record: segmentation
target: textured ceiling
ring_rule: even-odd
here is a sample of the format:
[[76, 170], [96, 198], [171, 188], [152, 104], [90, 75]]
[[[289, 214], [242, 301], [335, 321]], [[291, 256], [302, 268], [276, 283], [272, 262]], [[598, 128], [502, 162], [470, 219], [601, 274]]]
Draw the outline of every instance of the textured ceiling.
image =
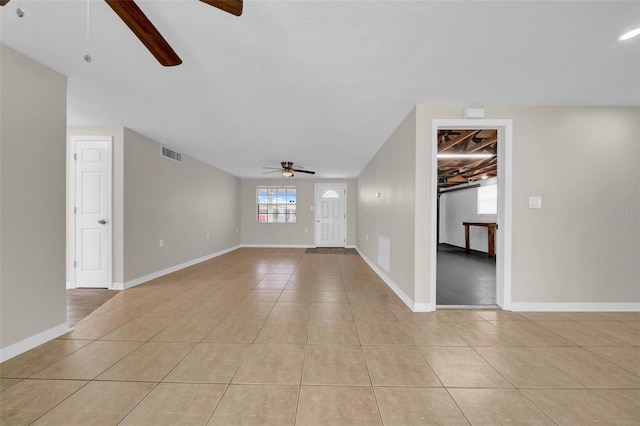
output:
[[[70, 126], [122, 125], [240, 177], [262, 177], [262, 166], [276, 166], [282, 161], [292, 161], [316, 172], [319, 178], [356, 176], [416, 103], [444, 105], [640, 105], [640, 38], [618, 43], [617, 38], [627, 30], [640, 26], [640, 2], [636, 1], [264, 1], [245, 0], [243, 16], [237, 18], [195, 0], [137, 2], [185, 63], [175, 68], [162, 68], [103, 1], [90, 0], [89, 46], [86, 37], [87, 1], [12, 1], [0, 10], [2, 42], [68, 76], [68, 120]], [[25, 18], [15, 16], [17, 6], [26, 10]], [[86, 52], [93, 56], [91, 64], [82, 60]]]

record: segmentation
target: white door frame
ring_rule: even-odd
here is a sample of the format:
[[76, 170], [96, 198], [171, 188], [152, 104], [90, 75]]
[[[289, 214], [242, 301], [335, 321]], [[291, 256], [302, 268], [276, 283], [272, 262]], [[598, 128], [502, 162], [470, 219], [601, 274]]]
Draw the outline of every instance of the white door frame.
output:
[[[512, 224], [512, 166], [513, 124], [511, 119], [434, 119], [432, 123], [431, 166], [431, 193], [433, 197], [437, 196], [438, 186], [438, 163], [437, 159], [438, 145], [438, 129], [497, 129], [498, 139], [498, 211], [497, 220], [498, 226], [496, 248], [496, 304], [505, 310], [511, 310]], [[431, 240], [430, 245], [432, 249], [430, 283], [431, 287], [431, 301], [436, 307], [437, 229], [436, 210], [438, 205], [432, 199], [431, 208]]]
[[76, 146], [79, 141], [107, 141], [108, 159], [108, 166], [110, 177], [107, 182], [108, 190], [107, 221], [110, 230], [107, 234], [108, 248], [108, 288], [113, 290], [113, 261], [112, 257], [113, 249], [112, 202], [113, 194], [112, 190], [113, 170], [113, 136], [70, 136], [69, 162], [68, 207], [67, 211], [70, 217], [67, 240], [68, 248], [68, 262], [69, 284], [67, 288], [73, 289], [77, 288], [76, 283], [76, 277], [75, 262], [77, 257], [75, 241], [76, 233], [76, 216], [74, 210], [76, 198]]
[[314, 245], [317, 249], [318, 245], [317, 216], [318, 212], [317, 197], [317, 190], [318, 186], [323, 185], [327, 185], [340, 186], [344, 187], [343, 195], [345, 195], [344, 200], [344, 210], [345, 214], [344, 223], [344, 230], [345, 240], [344, 247], [347, 247], [348, 223], [348, 204], [347, 183], [330, 183], [315, 183], [314, 187]]

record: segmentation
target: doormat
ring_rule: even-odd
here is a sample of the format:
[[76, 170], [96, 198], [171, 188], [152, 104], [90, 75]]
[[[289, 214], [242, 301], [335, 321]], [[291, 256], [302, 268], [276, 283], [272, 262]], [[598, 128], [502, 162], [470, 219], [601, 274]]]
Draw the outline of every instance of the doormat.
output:
[[307, 248], [305, 253], [308, 254], [358, 254], [357, 250], [353, 248], [325, 248], [319, 247], [321, 248]]

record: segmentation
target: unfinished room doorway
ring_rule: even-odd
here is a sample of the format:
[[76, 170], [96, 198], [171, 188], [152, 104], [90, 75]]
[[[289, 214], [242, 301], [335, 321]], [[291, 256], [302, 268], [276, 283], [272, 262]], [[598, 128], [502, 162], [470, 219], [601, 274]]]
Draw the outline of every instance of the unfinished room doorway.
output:
[[432, 234], [432, 297], [437, 309], [467, 307], [507, 308], [510, 304], [511, 204], [510, 160], [511, 156], [511, 122], [507, 120], [434, 120], [432, 155], [434, 204]]
[[439, 129], [438, 134], [437, 252], [437, 283], [436, 302], [438, 306], [496, 306], [495, 232], [497, 225], [497, 162], [498, 142], [496, 129]]
[[112, 137], [71, 137], [70, 157], [69, 210], [72, 219], [70, 228], [69, 243], [70, 263], [69, 268], [70, 288], [110, 288], [112, 281], [112, 210], [111, 206], [112, 194]]
[[315, 234], [315, 247], [346, 247], [346, 197], [347, 185], [342, 183], [337, 184], [315, 184], [315, 216], [316, 221]]

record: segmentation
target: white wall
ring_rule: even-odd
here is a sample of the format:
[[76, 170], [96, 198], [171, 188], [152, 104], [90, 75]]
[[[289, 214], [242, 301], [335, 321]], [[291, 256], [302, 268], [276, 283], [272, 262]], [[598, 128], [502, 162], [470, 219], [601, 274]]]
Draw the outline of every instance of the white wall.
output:
[[415, 108], [392, 134], [387, 141], [362, 171], [357, 180], [358, 195], [357, 200], [357, 229], [356, 244], [362, 254], [378, 268], [378, 235], [390, 238], [391, 253], [390, 258], [390, 270], [384, 274], [397, 286], [401, 297], [415, 301], [415, 260], [414, 253], [415, 223], [418, 218], [426, 217], [427, 212], [415, 212], [415, 191], [416, 113]]
[[[580, 308], [579, 304], [587, 308], [602, 305], [606, 308], [640, 303], [640, 275], [637, 260], [640, 256], [640, 217], [632, 215], [617, 217], [607, 216], [606, 211], [626, 209], [634, 211], [640, 207], [640, 193], [638, 189], [640, 152], [637, 136], [640, 132], [640, 109], [619, 107], [487, 107], [485, 117], [491, 119], [513, 119], [513, 225], [512, 300], [516, 308], [544, 309], [550, 305]], [[462, 107], [437, 108], [423, 105], [418, 107], [417, 127], [424, 134], [430, 134], [432, 119], [461, 118]], [[423, 203], [436, 195], [432, 193], [428, 180], [417, 179], [416, 197]], [[429, 230], [425, 230], [416, 237], [425, 243], [415, 253], [417, 260], [431, 255]], [[543, 196], [543, 208], [538, 210], [528, 208], [529, 195]], [[418, 161], [429, 174], [430, 157], [418, 152]], [[418, 140], [418, 144], [429, 146], [432, 140], [428, 137]], [[416, 278], [418, 285], [424, 278], [420, 276]]]
[[66, 96], [66, 77], [4, 45], [0, 44], [0, 199], [0, 335], [1, 361], [66, 332], [65, 249], [65, 176]]
[[[637, 213], [640, 208], [640, 143], [640, 108], [618, 107], [486, 107], [487, 119], [511, 119], [513, 123], [513, 209], [512, 304], [517, 309], [638, 309], [640, 301], [640, 218]], [[410, 299], [410, 305], [419, 308], [432, 308], [429, 261], [433, 254], [430, 209], [436, 201], [435, 189], [431, 188], [431, 149], [432, 119], [461, 119], [463, 107], [435, 107], [419, 104], [398, 127], [358, 178], [358, 211], [357, 244], [368, 258], [376, 260], [376, 240], [366, 240], [366, 235], [386, 234], [391, 236], [392, 280]], [[543, 208], [536, 210], [527, 208], [529, 195], [543, 196]], [[374, 197], [375, 191], [394, 194], [392, 203]]]
[[[182, 164], [160, 156], [161, 145], [154, 141], [129, 129], [124, 128], [124, 248], [124, 278], [125, 284], [140, 280], [169, 268], [236, 247], [240, 244], [240, 179], [186, 155], [182, 156]], [[159, 247], [159, 239], [164, 239], [164, 247]]]
[[[307, 177], [288, 179], [284, 178], [270, 179], [243, 179], [241, 185], [241, 219], [242, 236], [241, 240], [243, 245], [276, 246], [314, 246], [315, 215], [311, 208], [315, 202], [315, 183], [347, 183], [347, 246], [354, 245], [356, 232], [356, 179], [316, 179]], [[266, 185], [296, 186], [296, 223], [283, 224], [271, 223], [257, 223], [256, 187]]]
[[[440, 242], [460, 247], [465, 247], [465, 231], [462, 222], [496, 222], [498, 216], [486, 214], [482, 215], [477, 214], [477, 197], [478, 187], [473, 187], [468, 189], [453, 191], [455, 192], [443, 193], [440, 197]], [[470, 249], [488, 253], [488, 237], [487, 228], [471, 226], [469, 227], [470, 237]], [[489, 179], [479, 182], [475, 182], [475, 184], [486, 185], [497, 183], [497, 179]]]

